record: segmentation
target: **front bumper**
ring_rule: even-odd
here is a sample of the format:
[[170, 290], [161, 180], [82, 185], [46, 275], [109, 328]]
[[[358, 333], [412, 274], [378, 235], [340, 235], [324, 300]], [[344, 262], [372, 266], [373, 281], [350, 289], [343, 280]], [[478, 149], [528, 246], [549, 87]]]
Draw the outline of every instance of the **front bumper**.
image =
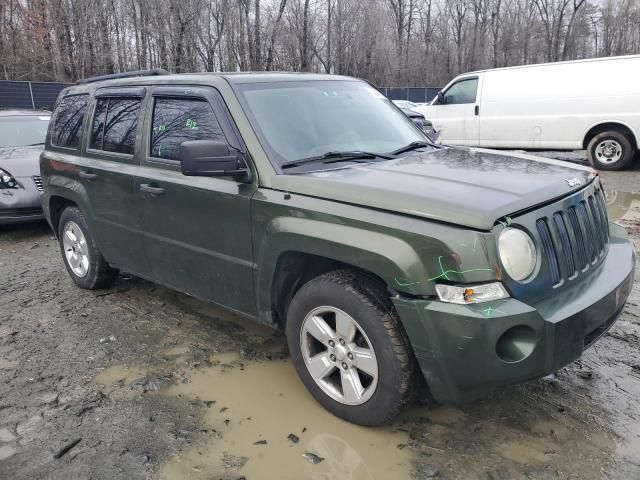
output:
[[[633, 285], [635, 262], [635, 254], [623, 227], [611, 224], [609, 251], [603, 262], [584, 280], [559, 292], [551, 291], [549, 296], [535, 305], [528, 305], [514, 298], [474, 305], [455, 305], [433, 300], [417, 300], [398, 297], [393, 300], [409, 338], [418, 362], [433, 396], [438, 402], [459, 404], [485, 396], [498, 387], [544, 376], [558, 370], [576, 359], [611, 327], [621, 312]], [[522, 360], [504, 359], [504, 343], [512, 341], [512, 351], [530, 353]], [[532, 336], [520, 335], [524, 332], [529, 332]]]
[[44, 219], [40, 197], [40, 193], [32, 177], [18, 177], [19, 188], [13, 189], [0, 189], [0, 225], [32, 222], [39, 221]]

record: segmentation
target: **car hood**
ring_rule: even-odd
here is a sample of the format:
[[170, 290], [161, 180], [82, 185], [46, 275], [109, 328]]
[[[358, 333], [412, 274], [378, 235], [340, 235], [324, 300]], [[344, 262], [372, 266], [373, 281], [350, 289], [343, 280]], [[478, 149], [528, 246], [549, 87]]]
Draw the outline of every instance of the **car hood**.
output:
[[272, 186], [276, 189], [421, 217], [488, 231], [501, 218], [550, 201], [579, 190], [597, 177], [596, 171], [588, 167], [516, 153], [503, 153], [490, 150], [449, 147], [420, 153], [414, 153], [402, 158], [381, 162], [294, 175], [277, 175]]
[[39, 156], [43, 150], [43, 146], [34, 146], [32, 147], [14, 147], [0, 148], [0, 168], [3, 168], [15, 177], [28, 177], [36, 175], [40, 175], [39, 162]]

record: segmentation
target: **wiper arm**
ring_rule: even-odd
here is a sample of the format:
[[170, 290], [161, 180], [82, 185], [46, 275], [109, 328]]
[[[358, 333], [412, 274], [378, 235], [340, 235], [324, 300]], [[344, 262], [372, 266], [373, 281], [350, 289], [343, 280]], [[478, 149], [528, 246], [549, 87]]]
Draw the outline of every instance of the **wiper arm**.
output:
[[389, 155], [362, 151], [330, 151], [322, 155], [299, 159], [286, 162], [281, 165], [281, 169], [285, 169], [295, 167], [309, 163], [315, 163], [320, 162], [324, 164], [335, 163], [346, 161], [356, 161], [368, 160], [377, 158], [392, 159], [393, 157]]
[[43, 145], [46, 143], [44, 142], [37, 142], [39, 143], [35, 143], [26, 145], [27, 147], [32, 146], [36, 146]]
[[430, 146], [434, 146], [430, 143], [425, 141], [414, 141], [404, 147], [402, 147], [390, 153], [394, 154], [392, 155], [397, 155], [403, 153], [420, 148]]

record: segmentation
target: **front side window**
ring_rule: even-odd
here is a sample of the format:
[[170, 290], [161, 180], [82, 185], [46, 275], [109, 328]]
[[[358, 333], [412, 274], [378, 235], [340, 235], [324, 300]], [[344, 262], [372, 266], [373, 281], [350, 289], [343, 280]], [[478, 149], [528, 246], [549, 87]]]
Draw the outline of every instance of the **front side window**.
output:
[[240, 99], [247, 114], [270, 158], [279, 165], [292, 161], [317, 156], [336, 151], [363, 151], [377, 154], [388, 153], [414, 142], [423, 142], [427, 139], [415, 126], [412, 121], [397, 108], [380, 92], [365, 82], [341, 80], [317, 80], [311, 81], [294, 81], [263, 83], [248, 83], [240, 86]]
[[225, 137], [210, 105], [206, 100], [194, 99], [156, 98], [154, 103], [150, 150], [150, 155], [157, 158], [173, 160], [179, 160], [180, 146], [184, 141], [201, 140], [225, 140]]
[[97, 102], [91, 133], [90, 148], [116, 153], [129, 154], [134, 154], [136, 132], [141, 102], [139, 98], [110, 98], [100, 98]]
[[476, 99], [478, 81], [477, 77], [472, 79], [464, 80], [458, 82], [453, 85], [444, 93], [443, 104], [449, 105], [452, 104], [465, 104], [474, 103]]
[[0, 117], [0, 148], [11, 147], [19, 147], [32, 146], [44, 144], [50, 117], [44, 115], [40, 116], [34, 115], [26, 115], [22, 116], [16, 116]]
[[55, 146], [70, 148], [79, 148], [82, 132], [82, 128], [87, 108], [87, 103], [88, 95], [85, 94], [81, 95], [72, 95], [63, 98], [57, 108], [51, 136], [51, 144]]

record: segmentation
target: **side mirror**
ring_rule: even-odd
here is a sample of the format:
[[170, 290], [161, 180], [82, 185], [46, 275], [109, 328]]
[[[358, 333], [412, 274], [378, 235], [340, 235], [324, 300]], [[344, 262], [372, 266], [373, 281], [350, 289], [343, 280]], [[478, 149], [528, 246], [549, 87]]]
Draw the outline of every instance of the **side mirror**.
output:
[[437, 94], [433, 103], [434, 105], [443, 104], [444, 102], [444, 96], [442, 91], [439, 91]]
[[230, 176], [237, 180], [245, 183], [250, 182], [250, 171], [245, 165], [242, 153], [235, 150], [230, 149], [228, 144], [224, 141], [212, 140], [196, 140], [183, 142], [180, 146], [180, 152], [181, 170], [184, 175], [189, 176], [209, 176], [213, 177], [224, 176]]

